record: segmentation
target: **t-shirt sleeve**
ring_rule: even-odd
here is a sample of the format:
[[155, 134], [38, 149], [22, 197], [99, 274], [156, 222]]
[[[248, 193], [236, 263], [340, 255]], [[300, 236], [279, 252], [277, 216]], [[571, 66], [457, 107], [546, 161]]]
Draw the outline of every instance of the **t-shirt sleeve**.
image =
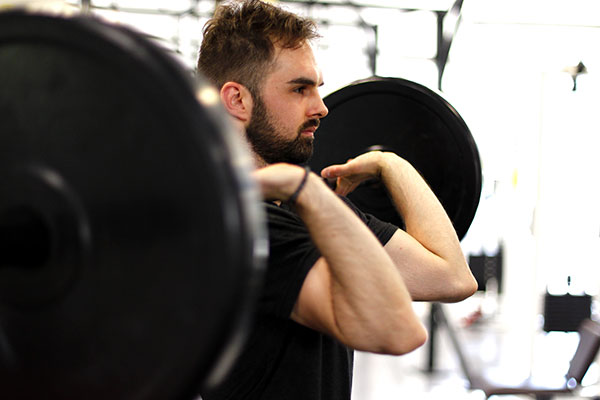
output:
[[[263, 284], [263, 289], [258, 306], [258, 312], [266, 313], [281, 318], [288, 318], [292, 310], [307, 274], [321, 255], [319, 251], [314, 244], [306, 227], [300, 217], [286, 207], [280, 207], [266, 202], [266, 208], [268, 219], [269, 243], [270, 248], [267, 271]], [[371, 215], [363, 213], [345, 198], [341, 198], [373, 232], [382, 245], [386, 244], [398, 228], [391, 224], [379, 220]]]
[[395, 232], [399, 229], [396, 225], [386, 222], [380, 220], [374, 216], [370, 214], [364, 213], [353, 204], [347, 197], [339, 196], [358, 216], [370, 229], [375, 235], [378, 239], [382, 245], [385, 245], [391, 238]]

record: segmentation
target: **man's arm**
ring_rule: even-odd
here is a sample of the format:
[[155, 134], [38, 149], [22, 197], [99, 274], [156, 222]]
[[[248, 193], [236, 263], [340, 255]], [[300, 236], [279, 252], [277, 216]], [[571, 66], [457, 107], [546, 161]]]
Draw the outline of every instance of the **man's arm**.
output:
[[345, 196], [366, 179], [376, 177], [380, 179], [387, 189], [392, 201], [403, 218], [406, 226], [406, 232], [398, 230], [386, 245], [385, 248], [399, 269], [409, 290], [413, 300], [442, 301], [459, 301], [473, 294], [477, 288], [477, 284], [468, 267], [453, 226], [441, 204], [417, 171], [405, 160], [394, 154], [376, 151], [364, 154], [344, 164], [327, 167], [321, 172], [325, 178], [337, 178], [338, 184], [336, 192]]
[[[403, 354], [413, 350], [423, 344], [428, 335], [412, 307], [412, 300], [401, 276], [389, 255], [374, 235], [349, 207], [332, 192], [317, 175], [311, 173], [296, 201], [295, 208], [307, 226], [313, 241], [322, 255], [307, 275], [290, 318], [304, 325], [331, 335], [351, 348], [366, 351], [391, 354]], [[255, 175], [266, 199], [286, 201], [295, 190], [305, 171], [295, 165], [277, 164], [256, 171]]]

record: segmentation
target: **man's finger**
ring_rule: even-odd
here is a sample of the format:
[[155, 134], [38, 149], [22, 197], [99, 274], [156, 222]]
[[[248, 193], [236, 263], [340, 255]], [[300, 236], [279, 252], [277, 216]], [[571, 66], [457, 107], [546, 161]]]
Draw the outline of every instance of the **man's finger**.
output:
[[338, 165], [333, 165], [323, 169], [321, 172], [321, 176], [324, 178], [336, 178], [340, 176], [339, 172], [340, 166]]

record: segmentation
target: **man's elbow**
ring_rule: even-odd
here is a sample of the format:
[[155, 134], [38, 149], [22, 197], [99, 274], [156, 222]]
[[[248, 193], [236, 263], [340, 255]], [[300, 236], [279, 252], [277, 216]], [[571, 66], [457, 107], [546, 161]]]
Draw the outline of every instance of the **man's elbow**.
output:
[[427, 331], [423, 325], [419, 323], [414, 328], [402, 333], [400, 333], [391, 338], [386, 346], [379, 351], [381, 353], [391, 355], [403, 355], [411, 352], [422, 346], [427, 341], [428, 335]]
[[476, 280], [470, 272], [466, 276], [456, 280], [451, 286], [452, 290], [451, 288], [449, 295], [445, 301], [451, 303], [455, 302], [459, 302], [471, 296], [476, 292], [478, 288], [478, 284]]

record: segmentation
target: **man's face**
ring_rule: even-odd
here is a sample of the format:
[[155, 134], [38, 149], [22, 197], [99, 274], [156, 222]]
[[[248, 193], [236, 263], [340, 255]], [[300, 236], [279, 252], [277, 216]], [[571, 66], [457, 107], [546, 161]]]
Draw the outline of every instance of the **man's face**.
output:
[[314, 133], [318, 126], [320, 118], [324, 117], [328, 112], [317, 89], [322, 83], [321, 73], [317, 67], [310, 45], [306, 44], [298, 49], [285, 49], [277, 48], [274, 64], [265, 78], [259, 94], [254, 100], [251, 119], [246, 128], [247, 137], [254, 150], [266, 163], [285, 162], [299, 164], [306, 162], [312, 154], [313, 149]]

